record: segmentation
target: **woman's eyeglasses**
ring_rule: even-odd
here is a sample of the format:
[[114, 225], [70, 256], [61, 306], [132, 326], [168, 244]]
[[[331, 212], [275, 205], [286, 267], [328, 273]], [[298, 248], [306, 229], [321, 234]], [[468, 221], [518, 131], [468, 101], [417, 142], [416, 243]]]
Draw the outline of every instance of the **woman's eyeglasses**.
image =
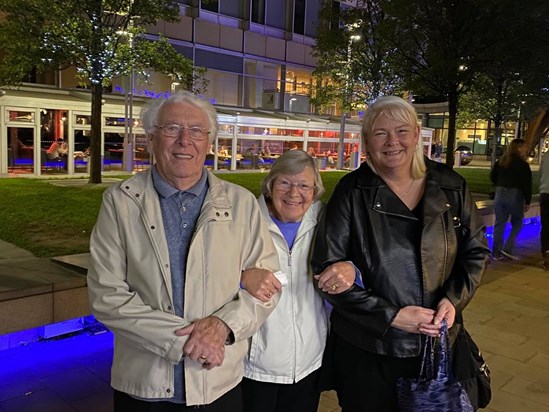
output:
[[314, 189], [314, 185], [303, 183], [293, 183], [287, 180], [283, 179], [278, 179], [274, 181], [274, 185], [278, 190], [283, 191], [290, 191], [294, 186], [301, 193], [306, 194], [310, 193]]

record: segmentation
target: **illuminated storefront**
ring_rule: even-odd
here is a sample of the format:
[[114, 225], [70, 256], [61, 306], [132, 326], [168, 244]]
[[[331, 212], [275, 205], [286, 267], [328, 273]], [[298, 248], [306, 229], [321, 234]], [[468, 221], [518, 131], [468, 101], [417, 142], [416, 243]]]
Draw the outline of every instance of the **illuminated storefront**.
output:
[[[28, 86], [15, 90], [8, 90], [0, 99], [0, 175], [82, 175], [88, 173], [88, 154], [90, 130], [90, 94], [85, 92], [53, 89]], [[340, 128], [339, 118], [318, 117], [285, 112], [217, 106], [220, 128], [205, 165], [215, 170], [267, 169], [280, 154], [288, 150], [297, 149], [305, 150], [319, 159], [319, 166], [323, 169], [336, 168]], [[127, 109], [123, 96], [105, 94], [102, 117], [102, 163], [104, 172], [138, 171], [150, 167], [154, 160], [148, 150], [147, 143], [138, 115], [148, 98], [135, 97], [133, 104], [134, 121], [131, 136], [126, 138], [125, 113]], [[360, 122], [356, 119], [347, 119], [344, 141], [345, 168], [356, 168], [361, 160]], [[57, 159], [49, 159], [48, 150], [54, 142], [64, 142], [68, 151]], [[129, 147], [133, 147], [133, 159], [127, 165], [124, 160], [128, 158], [125, 154]]]
[[[29, 175], [67, 175], [86, 174], [88, 170], [88, 156], [90, 129], [90, 94], [82, 91], [61, 90], [28, 86], [6, 91], [0, 98], [0, 174]], [[138, 119], [134, 119], [134, 131], [132, 141], [134, 149], [134, 162], [127, 169], [123, 163], [123, 153], [125, 145], [125, 105], [123, 96], [109, 95], [104, 98], [102, 126], [102, 155], [104, 171], [114, 170], [118, 171], [142, 168], [151, 163], [151, 159], [146, 147], [146, 141]], [[66, 149], [56, 157], [50, 153], [54, 144], [61, 145]], [[136, 102], [137, 114], [144, 100]]]
[[[486, 120], [477, 120], [456, 128], [456, 137], [455, 148], [466, 146], [476, 155], [491, 156], [491, 144], [495, 132], [493, 123]], [[446, 148], [448, 136], [448, 120], [447, 103], [436, 103], [432, 104], [421, 104], [415, 105], [419, 115], [422, 126], [433, 129], [433, 142], [441, 142]], [[501, 125], [501, 143], [502, 149], [512, 140], [516, 137], [519, 132], [516, 121], [504, 122]]]

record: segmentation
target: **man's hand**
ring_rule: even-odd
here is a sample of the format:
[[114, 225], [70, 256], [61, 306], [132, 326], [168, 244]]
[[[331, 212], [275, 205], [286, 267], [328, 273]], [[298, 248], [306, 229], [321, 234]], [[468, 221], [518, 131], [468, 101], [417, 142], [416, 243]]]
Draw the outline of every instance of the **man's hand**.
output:
[[183, 348], [183, 352], [185, 356], [195, 361], [202, 363], [204, 368], [209, 369], [222, 365], [224, 358], [225, 346], [225, 342], [230, 332], [230, 328], [220, 319], [214, 316], [210, 316], [203, 319], [199, 320], [188, 326], [176, 331], [176, 336], [183, 336], [190, 335]]
[[272, 272], [268, 270], [256, 268], [251, 268], [242, 272], [241, 279], [241, 283], [247, 292], [257, 299], [265, 303], [269, 301], [273, 295], [277, 293], [281, 290], [282, 286], [280, 282]]

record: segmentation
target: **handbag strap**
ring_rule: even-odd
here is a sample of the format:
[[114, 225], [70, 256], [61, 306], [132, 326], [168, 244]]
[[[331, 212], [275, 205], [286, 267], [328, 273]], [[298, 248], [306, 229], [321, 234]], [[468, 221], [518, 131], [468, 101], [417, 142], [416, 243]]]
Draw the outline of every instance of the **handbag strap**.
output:
[[418, 379], [419, 381], [424, 380], [429, 380], [433, 379], [434, 349], [433, 342], [434, 338], [424, 335], [423, 353], [421, 367]]
[[440, 351], [438, 351], [437, 362], [438, 360], [437, 376], [437, 380], [446, 378], [446, 379], [452, 376], [451, 364], [450, 359], [450, 344], [447, 323], [446, 319], [443, 319], [442, 324], [440, 337], [439, 342]]
[[435, 379], [435, 364], [436, 366], [436, 380], [444, 380], [452, 376], [452, 372], [450, 358], [450, 343], [447, 322], [444, 318], [442, 322], [441, 332], [439, 338], [433, 338], [424, 334], [424, 345], [419, 380], [430, 380]]

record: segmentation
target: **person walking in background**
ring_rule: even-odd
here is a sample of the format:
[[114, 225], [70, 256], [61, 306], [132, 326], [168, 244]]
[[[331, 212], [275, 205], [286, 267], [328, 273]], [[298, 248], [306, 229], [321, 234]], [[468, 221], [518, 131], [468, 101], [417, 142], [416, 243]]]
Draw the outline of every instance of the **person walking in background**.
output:
[[[495, 164], [490, 175], [491, 180], [495, 187], [494, 205], [495, 219], [493, 238], [492, 256], [494, 260], [508, 259], [515, 260], [519, 259], [513, 253], [517, 237], [523, 225], [524, 214], [530, 207], [532, 188], [532, 175], [529, 163], [525, 160], [526, 150], [526, 142], [522, 139], [516, 139], [511, 142], [503, 155]], [[504, 243], [504, 237], [505, 227], [510, 216], [512, 231]]]
[[215, 139], [218, 128], [216, 112], [210, 103], [186, 92], [178, 92], [167, 99], [154, 101], [142, 111], [143, 126], [156, 160], [155, 166], [105, 190], [101, 208], [90, 242], [91, 261], [87, 277], [89, 295], [93, 314], [112, 331], [115, 337], [114, 357], [111, 373], [115, 411], [194, 411], [221, 412], [242, 410], [241, 380], [243, 375], [243, 359], [248, 351], [249, 340], [276, 306], [278, 295], [265, 302], [256, 299], [239, 287], [242, 270], [260, 268], [274, 272], [279, 270], [278, 256], [255, 197], [246, 189], [218, 178], [203, 167], [209, 146]]
[[543, 155], [539, 170], [540, 174], [539, 190], [540, 196], [540, 206], [541, 228], [540, 241], [541, 239], [541, 249], [544, 262], [544, 269], [549, 271], [549, 150]]
[[354, 285], [343, 294], [328, 294], [322, 289], [324, 296], [333, 306], [328, 347], [332, 346], [335, 388], [343, 412], [398, 412], [396, 383], [399, 378], [417, 378], [420, 374], [423, 335], [434, 337], [439, 335], [443, 319], [447, 320], [452, 340], [463, 325], [461, 313], [472, 299], [480, 283], [486, 267], [489, 251], [486, 241], [483, 221], [469, 193], [465, 179], [445, 165], [425, 158], [421, 145], [420, 130], [415, 109], [409, 102], [394, 96], [385, 96], [369, 105], [363, 117], [362, 136], [368, 159], [358, 169], [342, 177], [335, 189], [320, 220], [314, 242], [311, 263], [314, 274], [324, 275], [332, 269], [334, 263], [352, 262], [360, 272], [364, 288]]
[[[283, 286], [275, 276], [267, 271], [263, 277], [255, 274], [260, 269], [250, 269], [242, 273], [242, 286], [255, 297], [265, 302], [282, 289], [280, 300], [276, 308], [260, 329], [252, 338], [250, 351], [245, 359], [243, 387], [244, 412], [317, 412], [320, 395], [320, 374], [328, 327], [326, 310], [322, 297], [315, 289], [309, 265], [310, 250], [318, 218], [323, 208], [320, 198], [324, 191], [320, 174], [312, 157], [300, 150], [290, 150], [281, 155], [273, 165], [268, 176], [262, 182], [259, 204], [278, 252], [281, 271], [286, 275], [287, 285]], [[356, 277], [356, 270], [351, 264], [339, 263], [337, 268], [321, 278], [329, 294], [343, 293], [352, 285]]]
[[437, 160], [435, 161], [441, 162], [442, 160], [443, 146], [441, 141], [437, 141], [434, 146], [434, 158]]

